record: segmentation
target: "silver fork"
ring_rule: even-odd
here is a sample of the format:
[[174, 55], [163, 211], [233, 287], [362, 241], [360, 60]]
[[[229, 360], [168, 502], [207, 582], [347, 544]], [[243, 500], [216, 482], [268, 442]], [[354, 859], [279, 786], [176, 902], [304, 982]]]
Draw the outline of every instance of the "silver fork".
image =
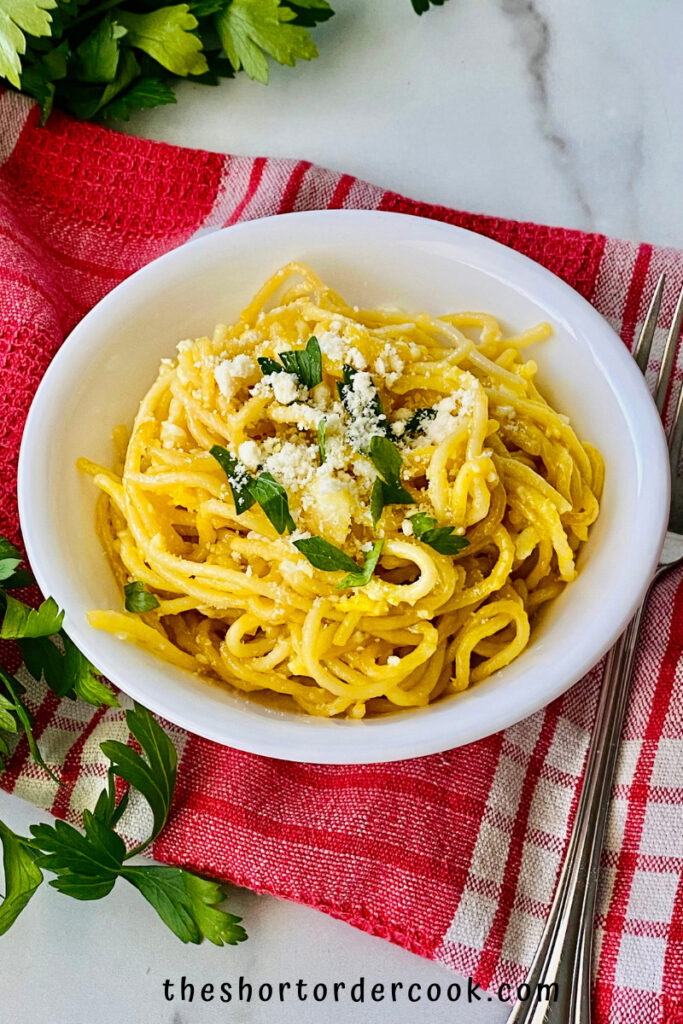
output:
[[[644, 599], [634, 618], [607, 656], [593, 731], [589, 747], [583, 784], [571, 837], [548, 918], [526, 980], [530, 997], [515, 1004], [506, 1024], [591, 1024], [591, 967], [593, 923], [601, 854], [613, 780], [641, 620], [652, 587], [664, 574], [683, 563], [683, 476], [679, 472], [683, 434], [683, 392], [682, 388], [669, 438], [669, 451], [672, 485], [669, 526], [660, 562]], [[659, 413], [663, 411], [674, 364], [678, 337], [683, 319], [683, 292], [682, 288], [668, 335], [654, 394]], [[645, 373], [659, 313], [665, 280], [663, 274], [658, 282], [633, 354], [641, 372]], [[554, 986], [557, 999], [547, 999], [551, 990], [542, 986]]]

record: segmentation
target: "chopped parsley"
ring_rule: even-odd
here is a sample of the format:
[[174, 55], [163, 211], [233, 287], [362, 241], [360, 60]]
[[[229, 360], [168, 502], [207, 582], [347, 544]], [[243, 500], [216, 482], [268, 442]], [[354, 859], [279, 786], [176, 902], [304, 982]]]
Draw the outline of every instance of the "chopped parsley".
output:
[[441, 553], [453, 555], [458, 553], [469, 545], [469, 541], [463, 536], [454, 533], [455, 527], [451, 526], [437, 527], [435, 518], [423, 513], [419, 513], [409, 518], [416, 538]]
[[415, 504], [415, 499], [402, 484], [400, 475], [402, 462], [400, 453], [396, 445], [386, 437], [375, 436], [371, 439], [369, 455], [379, 474], [373, 486], [370, 505], [373, 525], [377, 524], [385, 507], [394, 504]]
[[125, 585], [124, 589], [125, 595], [125, 604], [126, 610], [133, 613], [142, 614], [153, 610], [159, 606], [159, 602], [156, 596], [150, 592], [145, 584], [140, 581], [133, 581]]
[[270, 375], [274, 373], [287, 372], [295, 376], [301, 384], [310, 390], [322, 382], [322, 364], [321, 351], [317, 339], [312, 335], [304, 349], [298, 350], [282, 351], [279, 355], [282, 365], [274, 359], [267, 357], [258, 357], [258, 362], [264, 375]]

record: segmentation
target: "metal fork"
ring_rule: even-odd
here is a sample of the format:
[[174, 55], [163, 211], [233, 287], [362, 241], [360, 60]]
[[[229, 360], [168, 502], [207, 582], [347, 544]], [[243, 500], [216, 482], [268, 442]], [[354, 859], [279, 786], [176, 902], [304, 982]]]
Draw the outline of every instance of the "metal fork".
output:
[[[629, 625], [607, 656], [593, 731], [589, 747], [584, 778], [571, 837], [548, 918], [526, 980], [530, 997], [515, 1004], [506, 1024], [591, 1024], [591, 968], [593, 923], [601, 854], [612, 786], [641, 620], [652, 587], [664, 574], [683, 563], [683, 476], [679, 471], [683, 438], [683, 392], [682, 388], [669, 438], [669, 451], [672, 485], [669, 526], [660, 562], [642, 604]], [[653, 397], [659, 412], [663, 411], [674, 364], [677, 344], [683, 318], [683, 292], [682, 288], [668, 335]], [[641, 372], [645, 373], [659, 313], [665, 280], [663, 274], [658, 282], [633, 354]], [[548, 994], [554, 984], [556, 1000], [548, 1000]]]

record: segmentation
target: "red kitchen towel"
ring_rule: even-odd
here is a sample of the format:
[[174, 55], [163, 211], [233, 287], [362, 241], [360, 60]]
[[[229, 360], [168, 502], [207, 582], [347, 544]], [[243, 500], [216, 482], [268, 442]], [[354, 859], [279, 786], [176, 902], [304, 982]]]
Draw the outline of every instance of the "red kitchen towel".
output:
[[[468, 747], [396, 764], [336, 767], [284, 763], [221, 747], [170, 726], [181, 757], [177, 795], [170, 823], [154, 848], [154, 857], [313, 906], [455, 969], [491, 990], [523, 980], [550, 903], [572, 820], [599, 683], [596, 669], [559, 700], [517, 726]], [[589, 299], [631, 345], [657, 277], [666, 269], [669, 283], [651, 366], [657, 363], [676, 288], [683, 278], [683, 252], [568, 230], [479, 216], [421, 203], [303, 161], [237, 157], [177, 148], [128, 137], [56, 114], [40, 129], [36, 108], [13, 93], [0, 96], [0, 531], [17, 538], [16, 460], [24, 419], [37, 384], [65, 336], [94, 303], [132, 271], [201, 232], [269, 214], [330, 207], [393, 210], [444, 220], [488, 235], [544, 264]], [[681, 1024], [683, 1013], [683, 575], [661, 583], [647, 612], [612, 800], [596, 923], [596, 1022]], [[129, 738], [121, 709], [102, 711], [58, 699], [34, 684], [28, 689], [42, 749], [67, 783], [60, 789], [30, 761], [24, 740], [18, 743], [0, 785], [75, 823], [100, 789], [105, 766], [98, 745], [104, 738]], [[145, 830], [145, 808], [134, 804], [123, 823], [130, 839]]]

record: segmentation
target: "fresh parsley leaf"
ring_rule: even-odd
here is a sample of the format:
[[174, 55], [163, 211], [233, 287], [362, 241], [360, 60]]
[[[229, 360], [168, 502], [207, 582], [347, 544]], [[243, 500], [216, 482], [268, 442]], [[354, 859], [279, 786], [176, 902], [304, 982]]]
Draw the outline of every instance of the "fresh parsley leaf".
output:
[[303, 553], [309, 562], [317, 568], [326, 571], [344, 571], [353, 573], [358, 571], [358, 564], [342, 550], [319, 536], [315, 536], [293, 541], [294, 546]]
[[3, 849], [4, 887], [4, 898], [0, 904], [0, 935], [5, 934], [28, 903], [43, 879], [42, 873], [35, 862], [33, 853], [25, 840], [18, 836], [0, 821], [0, 839]]
[[13, 714], [14, 704], [0, 693], [0, 730], [13, 733], [17, 732], [17, 724]]
[[127, 89], [104, 106], [101, 110], [101, 118], [106, 119], [112, 119], [128, 121], [132, 112], [136, 110], [150, 108], [160, 105], [176, 104], [176, 98], [171, 86], [159, 77], [148, 76], [137, 79]]
[[167, 866], [124, 867], [121, 875], [134, 885], [154, 908], [167, 926], [183, 942], [199, 943], [205, 938], [217, 945], [229, 944], [233, 945], [246, 939], [246, 933], [239, 923], [240, 918], [216, 908], [225, 898], [225, 893], [218, 883], [201, 878], [178, 868]]
[[284, 367], [274, 359], [267, 357], [257, 357], [258, 362], [264, 375], [270, 375], [274, 373], [278, 373], [285, 372]]
[[134, 710], [126, 712], [126, 720], [128, 727], [142, 749], [142, 756], [125, 744], [112, 739], [101, 744], [102, 751], [111, 762], [114, 773], [139, 791], [145, 797], [152, 811], [154, 824], [153, 834], [147, 841], [136, 848], [134, 852], [138, 853], [153, 841], [163, 828], [169, 812], [177, 776], [177, 754], [173, 743], [148, 710], [136, 703]]
[[294, 12], [296, 16], [291, 23], [295, 25], [301, 25], [307, 27], [313, 27], [317, 24], [326, 21], [334, 15], [334, 11], [326, 0], [290, 0], [281, 0], [283, 6], [291, 8]]
[[287, 494], [283, 486], [272, 477], [271, 473], [263, 472], [256, 478], [252, 480], [249, 486], [251, 495], [261, 508], [277, 532], [282, 535], [285, 531], [292, 532], [295, 528], [295, 523], [290, 514]]
[[65, 632], [61, 630], [61, 635], [65, 650], [64, 659], [64, 673], [67, 687], [66, 692], [67, 696], [78, 698], [91, 705], [97, 707], [103, 706], [118, 707], [119, 702], [116, 696], [108, 686], [102, 682], [96, 669], [82, 653]]
[[57, 0], [0, 0], [0, 76], [6, 78], [16, 89], [20, 88], [20, 76], [22, 69], [21, 55], [26, 54], [27, 42], [24, 32], [34, 37], [50, 36], [52, 18], [48, 11], [57, 7]]
[[159, 606], [159, 602], [156, 596], [149, 591], [145, 583], [138, 581], [132, 581], [124, 586], [125, 600], [125, 606], [126, 610], [133, 613], [142, 614], [151, 611]]
[[0, 633], [0, 639], [15, 639], [46, 636], [58, 633], [61, 628], [64, 613], [59, 611], [55, 601], [51, 598], [46, 599], [36, 610], [8, 595], [5, 595], [6, 609]]
[[118, 706], [118, 701], [115, 695], [98, 677], [97, 670], [84, 656], [64, 631], [59, 632], [63, 651], [51, 637], [18, 640], [26, 668], [33, 677], [39, 681], [43, 678], [50, 689], [60, 697], [67, 696], [73, 699], [79, 698], [95, 706]]
[[350, 573], [337, 584], [338, 590], [364, 586], [369, 582], [373, 574], [381, 554], [382, 549], [384, 544], [384, 540], [377, 540], [373, 545], [371, 550], [366, 554], [362, 568]]
[[402, 462], [400, 452], [394, 443], [386, 437], [377, 435], [371, 438], [369, 456], [380, 475], [375, 481], [371, 495], [370, 507], [374, 526], [379, 520], [385, 506], [395, 504], [415, 504], [415, 499], [403, 485], [400, 476]]
[[160, 8], [144, 13], [134, 13], [122, 10], [117, 11], [116, 19], [128, 32], [127, 43], [145, 52], [170, 72], [182, 76], [203, 74], [209, 69], [202, 48], [202, 42], [193, 30], [197, 28], [197, 19], [190, 11], [188, 5], [184, 3]]
[[126, 789], [117, 805], [116, 797], [115, 774], [110, 767], [107, 777], [107, 787], [101, 791], [93, 811], [93, 816], [97, 818], [106, 826], [112, 828], [122, 816], [129, 802], [130, 789]]
[[23, 690], [20, 683], [0, 665], [0, 681], [4, 686], [11, 702], [13, 711], [22, 727], [33, 759], [56, 783], [61, 782], [48, 766], [41, 754], [33, 734], [33, 723], [29, 712], [21, 698]]
[[232, 0], [229, 4], [215, 16], [215, 27], [229, 60], [237, 72], [243, 67], [249, 77], [266, 85], [269, 76], [267, 56], [271, 56], [279, 63], [294, 66], [297, 59], [309, 60], [317, 56], [318, 51], [307, 30], [303, 27], [289, 23], [296, 20], [296, 13], [278, 0]]
[[326, 461], [326, 433], [327, 419], [326, 417], [322, 417], [319, 422], [317, 431], [319, 452], [321, 465], [323, 465]]
[[311, 389], [322, 381], [322, 362], [319, 344], [315, 337], [311, 337], [303, 350], [294, 350], [284, 351], [278, 354], [282, 365], [274, 359], [267, 357], [256, 357], [264, 375], [270, 375], [274, 373], [287, 372], [296, 376], [301, 384]]
[[127, 29], [117, 22], [112, 13], [108, 12], [79, 46], [76, 51], [81, 79], [86, 82], [99, 83], [106, 83], [115, 80], [119, 59], [121, 38], [126, 35]]
[[423, 432], [425, 424], [436, 417], [436, 409], [427, 407], [429, 408], [421, 408], [417, 409], [405, 424], [404, 436], [415, 437], [418, 433]]
[[5, 538], [0, 535], [0, 581], [4, 586], [6, 581], [14, 575], [22, 559], [19, 550]]
[[424, 513], [418, 513], [410, 518], [414, 534], [419, 540], [441, 553], [455, 555], [469, 545], [469, 541], [463, 536], [454, 533], [455, 526], [436, 527], [437, 520]]
[[430, 4], [437, 6], [443, 6], [445, 0], [411, 0], [412, 7], [417, 14], [421, 15], [429, 10]]
[[98, 899], [110, 892], [114, 885], [121, 869], [126, 851], [124, 842], [115, 832], [86, 810], [83, 815], [85, 834], [63, 821], [57, 820], [54, 825], [41, 824], [31, 826], [32, 839], [31, 844], [38, 854], [36, 860], [39, 867], [54, 873], [57, 877], [49, 883], [62, 892], [82, 900]]
[[321, 352], [317, 338], [313, 336], [307, 342], [305, 349], [281, 352], [279, 356], [287, 372], [291, 373], [297, 376], [300, 382], [310, 390], [322, 381], [322, 367]]
[[231, 490], [237, 514], [241, 514], [249, 509], [256, 500], [250, 489], [252, 478], [246, 468], [225, 448], [214, 444], [210, 450], [210, 454], [214, 457], [224, 471]]
[[22, 568], [19, 568], [8, 578], [1, 583], [4, 590], [19, 589], [23, 589], [28, 587], [35, 583], [34, 577], [29, 572]]

